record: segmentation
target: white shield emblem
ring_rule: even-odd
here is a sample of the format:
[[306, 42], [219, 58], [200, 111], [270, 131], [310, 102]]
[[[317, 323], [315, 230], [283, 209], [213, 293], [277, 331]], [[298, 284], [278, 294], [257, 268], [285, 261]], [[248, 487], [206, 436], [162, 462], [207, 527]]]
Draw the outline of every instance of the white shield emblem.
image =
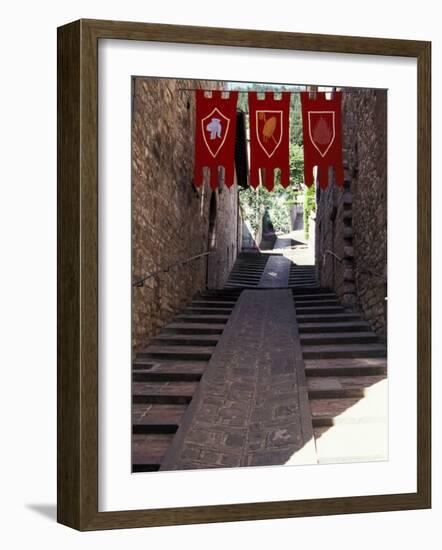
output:
[[229, 131], [230, 119], [221, 113], [218, 108], [214, 108], [211, 113], [202, 119], [201, 120], [202, 135], [207, 148], [212, 156], [215, 158], [223, 146]]

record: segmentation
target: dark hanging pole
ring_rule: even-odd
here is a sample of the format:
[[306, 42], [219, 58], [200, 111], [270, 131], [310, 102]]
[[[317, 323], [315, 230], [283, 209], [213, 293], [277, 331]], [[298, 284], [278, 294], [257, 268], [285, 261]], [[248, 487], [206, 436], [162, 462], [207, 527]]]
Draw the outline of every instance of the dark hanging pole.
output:
[[375, 91], [388, 91], [384, 88], [354, 87], [348, 86], [314, 85], [306, 85], [294, 84], [289, 86], [298, 87], [302, 86], [304, 90], [292, 90], [284, 88], [276, 89], [257, 90], [249, 89], [237, 89], [239, 88], [231, 89], [199, 88], [178, 88], [178, 92], [192, 92], [197, 90], [201, 90], [209, 92], [218, 91], [229, 93], [232, 92], [236, 92], [240, 94], [247, 93], [254, 91], [259, 94], [269, 92], [278, 93], [282, 93], [283, 91], [293, 93], [300, 93], [304, 91], [309, 91], [313, 90], [318, 91], [318, 88], [330, 88], [327, 90], [320, 90], [326, 93], [331, 93], [339, 89], [344, 93], [356, 93], [360, 91], [374, 90]]

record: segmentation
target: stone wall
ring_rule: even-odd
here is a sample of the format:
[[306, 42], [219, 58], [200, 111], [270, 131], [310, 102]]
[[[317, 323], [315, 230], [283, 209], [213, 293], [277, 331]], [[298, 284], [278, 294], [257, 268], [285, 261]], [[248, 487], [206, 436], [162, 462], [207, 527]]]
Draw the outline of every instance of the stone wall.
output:
[[236, 184], [230, 190], [223, 186], [213, 193], [206, 182], [198, 192], [193, 186], [194, 130], [195, 116], [194, 93], [182, 89], [200, 87], [214, 87], [213, 82], [135, 77], [133, 82], [132, 167], [132, 270], [133, 280], [187, 258], [212, 250], [211, 258], [203, 257], [150, 279], [141, 287], [132, 287], [132, 343], [135, 351], [146, 344], [196, 293], [206, 287], [218, 288], [223, 286], [238, 252], [238, 196]]
[[[316, 248], [316, 261], [321, 285], [334, 289], [346, 306], [357, 308], [381, 337], [386, 337], [387, 328], [386, 315], [387, 231], [387, 95], [385, 91], [365, 90], [344, 94], [342, 111], [344, 158], [346, 176], [344, 190], [331, 185], [324, 191], [317, 191]], [[330, 252], [336, 254], [343, 262], [338, 261]]]

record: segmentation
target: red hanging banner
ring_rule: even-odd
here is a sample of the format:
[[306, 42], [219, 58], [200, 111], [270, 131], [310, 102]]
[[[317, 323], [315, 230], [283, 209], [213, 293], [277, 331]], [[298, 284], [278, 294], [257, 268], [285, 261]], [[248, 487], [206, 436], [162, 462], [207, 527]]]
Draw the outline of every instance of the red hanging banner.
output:
[[331, 99], [327, 99], [324, 92], [316, 92], [316, 98], [310, 98], [310, 92], [301, 92], [302, 117], [303, 125], [304, 165], [304, 174], [305, 184], [310, 187], [313, 183], [313, 167], [318, 165], [318, 177], [321, 188], [325, 189], [328, 184], [328, 167], [333, 165], [337, 185], [342, 186], [344, 178], [342, 155], [341, 103], [342, 92], [334, 92]]
[[265, 168], [265, 174], [263, 183], [269, 192], [274, 188], [274, 169], [279, 167], [281, 176], [281, 184], [286, 188], [290, 183], [289, 160], [289, 124], [290, 92], [282, 92], [282, 99], [275, 99], [273, 92], [265, 92], [265, 99], [258, 99], [257, 92], [248, 92], [250, 131], [250, 185], [256, 189], [259, 184], [259, 168]]
[[203, 90], [196, 90], [196, 115], [194, 185], [199, 188], [203, 182], [203, 168], [207, 166], [210, 170], [210, 185], [212, 190], [216, 189], [218, 182], [218, 167], [223, 165], [225, 172], [225, 184], [230, 188], [234, 182], [234, 159], [236, 124], [236, 111], [238, 92], [229, 92], [229, 98], [221, 97], [222, 92], [216, 90], [211, 92], [211, 97], [206, 97]]

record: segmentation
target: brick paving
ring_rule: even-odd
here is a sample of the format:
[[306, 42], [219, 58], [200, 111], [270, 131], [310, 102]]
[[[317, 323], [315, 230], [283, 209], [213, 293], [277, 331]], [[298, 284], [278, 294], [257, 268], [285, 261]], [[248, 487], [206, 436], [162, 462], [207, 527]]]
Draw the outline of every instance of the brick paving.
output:
[[308, 396], [292, 296], [288, 289], [275, 290], [244, 290], [236, 305], [173, 441], [162, 462], [161, 469], [166, 470], [269, 465], [316, 462], [311, 415], [308, 403]]

